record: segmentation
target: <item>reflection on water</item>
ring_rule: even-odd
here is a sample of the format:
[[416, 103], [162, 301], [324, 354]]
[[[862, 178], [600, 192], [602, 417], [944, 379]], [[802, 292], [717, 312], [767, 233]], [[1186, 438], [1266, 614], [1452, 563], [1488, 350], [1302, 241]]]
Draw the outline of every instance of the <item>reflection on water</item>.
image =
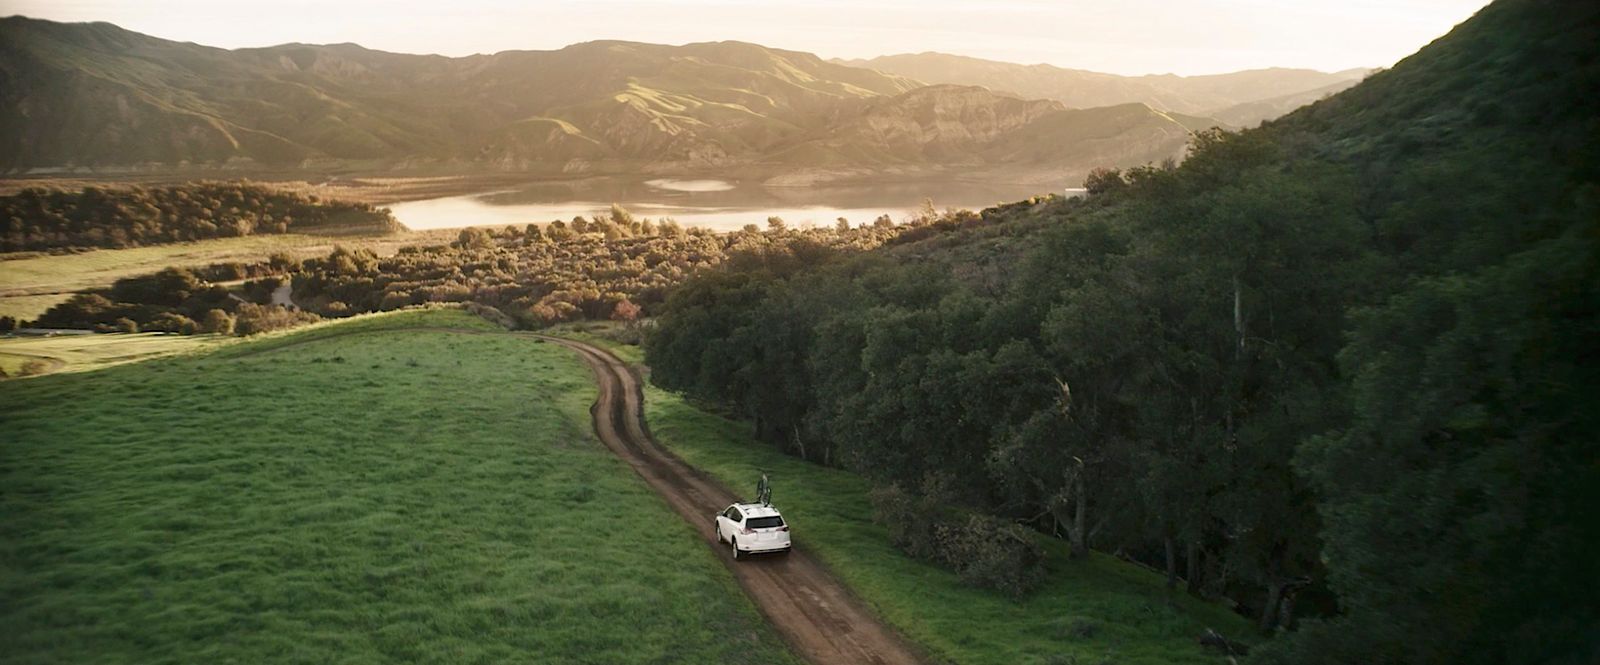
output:
[[647, 186], [661, 190], [687, 192], [713, 192], [728, 191], [734, 189], [735, 185], [727, 181], [706, 179], [697, 180], [658, 179], [644, 182]]
[[854, 225], [868, 223], [885, 213], [899, 221], [928, 198], [940, 209], [948, 207], [978, 209], [1048, 192], [1040, 186], [946, 181], [920, 181], [863, 185], [772, 188], [732, 181], [705, 180], [603, 178], [578, 181], [537, 181], [513, 190], [399, 203], [390, 206], [397, 219], [412, 229], [516, 225], [593, 216], [617, 202], [638, 216], [655, 218], [672, 217], [681, 224], [733, 231], [749, 223], [764, 227], [768, 216], [779, 216], [792, 226], [833, 224], [841, 216]]

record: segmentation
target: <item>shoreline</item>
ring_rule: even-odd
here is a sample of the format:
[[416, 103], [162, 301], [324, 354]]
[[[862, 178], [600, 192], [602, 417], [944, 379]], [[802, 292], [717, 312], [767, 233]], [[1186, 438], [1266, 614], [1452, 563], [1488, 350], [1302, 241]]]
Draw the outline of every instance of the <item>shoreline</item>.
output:
[[857, 169], [755, 169], [747, 170], [719, 169], [659, 171], [649, 169], [578, 174], [537, 171], [498, 171], [408, 172], [401, 170], [343, 171], [191, 169], [184, 170], [14, 174], [0, 175], [0, 197], [31, 187], [74, 189], [89, 187], [167, 186], [199, 181], [245, 181], [300, 193], [380, 206], [430, 199], [513, 189], [534, 184], [580, 186], [608, 181], [636, 179], [711, 179], [756, 184], [763, 188], [781, 191], [823, 187], [865, 187], [913, 184], [924, 182], [952, 182], [979, 185], [1047, 187], [1049, 191], [1080, 185], [1083, 176], [1070, 173], [1038, 170], [919, 168], [867, 170]]

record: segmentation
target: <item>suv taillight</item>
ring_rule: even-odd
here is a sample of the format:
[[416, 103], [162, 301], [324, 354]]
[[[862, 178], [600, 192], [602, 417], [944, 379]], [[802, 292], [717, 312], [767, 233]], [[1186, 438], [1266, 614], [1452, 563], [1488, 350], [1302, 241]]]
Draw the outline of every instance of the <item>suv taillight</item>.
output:
[[743, 527], [741, 530], [741, 534], [748, 535], [755, 533], [753, 530], [747, 527]]
[[780, 531], [784, 532], [788, 532], [790, 528], [786, 525], [782, 527], [781, 526]]

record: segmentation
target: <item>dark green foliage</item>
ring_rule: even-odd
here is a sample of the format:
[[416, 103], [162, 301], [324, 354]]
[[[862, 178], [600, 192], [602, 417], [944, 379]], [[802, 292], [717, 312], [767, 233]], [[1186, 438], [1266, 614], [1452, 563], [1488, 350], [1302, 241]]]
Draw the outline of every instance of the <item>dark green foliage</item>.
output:
[[1088, 195], [1095, 196], [1121, 190], [1126, 187], [1127, 183], [1120, 170], [1108, 168], [1098, 168], [1090, 171], [1083, 184]]
[[201, 283], [190, 271], [179, 268], [168, 268], [147, 277], [137, 277], [121, 279], [114, 283], [108, 295], [115, 301], [168, 306], [176, 306], [187, 300], [201, 288]]
[[[186, 268], [167, 268], [152, 275], [127, 278], [116, 281], [111, 288], [100, 292], [80, 293], [45, 312], [36, 322], [39, 327], [91, 329], [123, 328], [118, 319], [128, 319], [144, 330], [193, 333], [199, 329], [195, 322], [212, 309], [231, 311], [239, 305], [226, 288], [206, 283]], [[201, 272], [215, 272], [204, 268]]]
[[776, 445], [906, 486], [943, 473], [962, 504], [1025, 521], [1080, 545], [1115, 550], [1165, 569], [1195, 594], [1232, 596], [1266, 631], [1296, 626], [1296, 613], [1318, 618], [1250, 655], [1269, 663], [1581, 663], [1600, 655], [1592, 580], [1600, 578], [1600, 523], [1587, 514], [1600, 502], [1596, 338], [1600, 336], [1600, 82], [1600, 5], [1502, 0], [1419, 54], [1339, 95], [1246, 134], [1201, 133], [1182, 168], [1140, 167], [1096, 183], [1101, 196], [988, 211], [987, 224], [903, 236], [884, 250], [788, 274], [745, 270], [697, 280], [669, 299], [646, 346], [658, 384], [730, 405]]
[[374, 209], [368, 204], [320, 200], [242, 182], [199, 182], [175, 186], [114, 188], [86, 187], [76, 192], [31, 188], [0, 198], [0, 251], [51, 250], [71, 248], [120, 248], [215, 238], [294, 232], [386, 233], [404, 229], [385, 209]]
[[927, 478], [916, 493], [909, 492], [894, 484], [872, 491], [874, 519], [887, 527], [892, 543], [913, 557], [932, 561], [955, 570], [966, 585], [995, 590], [1013, 597], [1022, 597], [1044, 580], [1043, 552], [1033, 541], [1035, 534], [1021, 526], [981, 514], [954, 509], [947, 484], [936, 477]]

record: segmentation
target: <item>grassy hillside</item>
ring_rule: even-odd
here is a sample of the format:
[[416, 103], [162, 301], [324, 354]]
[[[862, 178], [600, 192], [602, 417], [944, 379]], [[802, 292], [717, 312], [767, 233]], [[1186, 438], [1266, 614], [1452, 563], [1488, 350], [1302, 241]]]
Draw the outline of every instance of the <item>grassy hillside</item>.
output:
[[1160, 112], [1140, 103], [1092, 109], [1069, 109], [1056, 101], [1015, 99], [979, 87], [933, 85], [893, 97], [873, 101], [858, 114], [844, 118], [819, 135], [779, 156], [797, 165], [815, 164], [892, 166], [926, 164], [978, 166], [1055, 164], [1069, 181], [1081, 178], [1096, 166], [1142, 164], [1180, 158], [1193, 132], [1218, 125], [1214, 120]]
[[28, 337], [0, 338], [0, 367], [9, 377], [37, 373], [101, 369], [108, 366], [194, 351], [225, 343], [227, 338], [218, 336], [180, 336], [149, 333], [137, 334], [64, 335], [52, 337]]
[[1239, 104], [1225, 108], [1212, 110], [1208, 113], [1218, 120], [1234, 127], [1253, 128], [1265, 121], [1280, 117], [1300, 108], [1350, 88], [1359, 83], [1360, 79], [1349, 79], [1321, 87]]
[[572, 354], [521, 337], [404, 330], [408, 327], [484, 328], [482, 321], [451, 310], [365, 318], [202, 354], [0, 384], [0, 511], [6, 515], [0, 534], [0, 648], [13, 663], [305, 662], [335, 655], [345, 662], [794, 662], [711, 553], [636, 477], [589, 437], [587, 409], [593, 397], [592, 377]]
[[[978, 85], [1000, 92], [1032, 99], [1053, 99], [1076, 108], [1142, 103], [1158, 109], [1181, 113], [1207, 115], [1220, 109], [1359, 80], [1362, 74], [1359, 70], [1331, 73], [1302, 69], [1275, 68], [1190, 77], [1169, 75], [1123, 76], [1063, 68], [1043, 64], [1027, 65], [930, 52], [883, 56], [871, 59], [840, 61], [844, 64], [877, 70], [935, 84]], [[1270, 117], [1275, 117], [1294, 108], [1286, 107]]]
[[232, 51], [157, 39], [104, 24], [64, 24], [14, 17], [0, 21], [5, 47], [0, 50], [0, 112], [7, 167], [214, 164], [231, 161], [283, 166], [332, 161], [354, 164], [418, 160], [440, 164], [468, 162], [507, 167], [563, 167], [573, 160], [634, 160], [701, 163], [717, 161], [721, 153], [758, 151], [867, 97], [897, 94], [917, 85], [905, 79], [825, 62], [811, 55], [730, 41], [674, 47], [624, 42], [589, 42], [554, 51], [514, 51], [461, 58], [384, 53], [349, 45], [316, 46], [300, 44]]
[[19, 321], [27, 321], [32, 320], [70, 297], [70, 293], [51, 293], [53, 294], [33, 295], [0, 296], [0, 316], [8, 316]]

